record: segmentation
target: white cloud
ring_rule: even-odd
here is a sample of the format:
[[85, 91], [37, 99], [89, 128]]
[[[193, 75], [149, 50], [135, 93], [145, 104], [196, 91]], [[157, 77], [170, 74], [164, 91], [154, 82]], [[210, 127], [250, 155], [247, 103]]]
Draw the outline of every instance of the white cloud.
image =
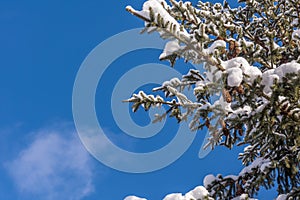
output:
[[6, 167], [8, 170], [21, 194], [30, 196], [39, 197], [43, 199], [80, 199], [90, 194], [94, 188], [92, 181], [93, 171], [90, 157], [77, 137], [75, 132], [70, 131], [64, 132], [42, 130], [35, 134], [36, 136], [32, 143], [26, 148], [21, 151], [17, 157], [6, 163]]

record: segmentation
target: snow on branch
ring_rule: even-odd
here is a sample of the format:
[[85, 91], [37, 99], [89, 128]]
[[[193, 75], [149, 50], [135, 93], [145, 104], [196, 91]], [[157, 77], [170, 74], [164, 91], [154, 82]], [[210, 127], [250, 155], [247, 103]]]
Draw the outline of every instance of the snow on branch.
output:
[[[194, 131], [208, 128], [210, 135], [207, 146], [223, 145], [231, 149], [236, 145], [245, 145], [244, 153], [238, 154], [245, 168], [237, 177], [219, 177], [215, 179], [215, 185], [208, 190], [213, 198], [217, 197], [221, 199], [250, 196], [254, 196], [261, 187], [270, 188], [277, 184], [278, 194], [297, 195], [300, 184], [300, 140], [299, 136], [300, 124], [300, 6], [299, 0], [270, 0], [266, 1], [250, 0], [239, 0], [244, 3], [238, 8], [231, 8], [226, 0], [223, 4], [198, 1], [196, 8], [189, 2], [170, 0], [169, 4], [163, 0], [149, 0], [144, 3], [142, 11], [136, 10], [129, 6], [125, 9], [145, 22], [145, 32], [151, 33], [157, 31], [163, 39], [169, 40], [159, 58], [170, 61], [172, 67], [176, 67], [176, 60], [180, 59], [197, 64], [203, 64], [204, 72], [193, 69], [181, 78], [174, 78], [153, 89], [150, 95], [142, 91], [125, 101], [132, 103], [133, 112], [141, 106], [147, 111], [152, 107], [164, 105], [168, 107], [167, 112], [160, 116], [156, 116], [156, 121], [160, 121], [167, 116], [176, 118], [178, 122], [190, 120], [189, 125], [190, 129]], [[184, 89], [191, 89], [196, 100], [189, 99], [184, 93]], [[165, 96], [158, 96], [154, 97], [152, 92], [164, 91]], [[205, 187], [209, 185], [206, 180]]]

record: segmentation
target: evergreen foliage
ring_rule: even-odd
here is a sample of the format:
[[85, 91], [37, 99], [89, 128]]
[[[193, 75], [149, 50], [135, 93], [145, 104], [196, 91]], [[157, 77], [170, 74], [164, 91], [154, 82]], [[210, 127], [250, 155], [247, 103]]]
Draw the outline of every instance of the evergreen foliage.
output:
[[[240, 153], [239, 158], [245, 167], [239, 175], [223, 177], [220, 175], [206, 180], [204, 185], [214, 199], [231, 199], [245, 194], [251, 197], [255, 196], [262, 186], [267, 189], [276, 187], [279, 196], [285, 199], [300, 199], [300, 175], [299, 171], [300, 149], [300, 18], [300, 0], [240, 0], [241, 6], [237, 8], [231, 8], [227, 2], [213, 4], [199, 1], [196, 8], [189, 2], [171, 0], [169, 5], [163, 0], [149, 0], [144, 3], [143, 11], [138, 11], [128, 6], [126, 10], [145, 21], [145, 27], [144, 32], [159, 32], [162, 38], [169, 41], [159, 59], [169, 61], [173, 67], [177, 59], [181, 58], [194, 63], [203, 63], [207, 72], [203, 74], [193, 69], [180, 80], [176, 78], [166, 82], [160, 87], [153, 90], [165, 92], [165, 97], [148, 95], [143, 92], [134, 95], [127, 101], [132, 103], [133, 112], [143, 106], [146, 111], [153, 106], [167, 105], [169, 108], [164, 115], [157, 115], [155, 121], [161, 121], [165, 116], [174, 117], [180, 122], [186, 121], [191, 116], [190, 126], [191, 130], [199, 130], [207, 127], [210, 131], [209, 145], [213, 148], [217, 145], [223, 145], [231, 149], [236, 145], [245, 145], [244, 152]], [[193, 101], [187, 98], [182, 92], [187, 87], [193, 89], [197, 101]], [[212, 103], [210, 98], [220, 92], [220, 99]]]

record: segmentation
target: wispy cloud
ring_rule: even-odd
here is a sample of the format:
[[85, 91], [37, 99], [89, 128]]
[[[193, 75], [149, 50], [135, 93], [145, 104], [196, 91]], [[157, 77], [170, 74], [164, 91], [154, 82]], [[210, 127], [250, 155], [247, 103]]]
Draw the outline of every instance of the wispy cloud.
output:
[[36, 136], [30, 145], [20, 151], [19, 155], [17, 157], [6, 163], [6, 167], [21, 194], [30, 197], [30, 196], [39, 197], [43, 199], [80, 199], [90, 194], [94, 189], [92, 181], [93, 171], [90, 157], [77, 137], [75, 132], [69, 131], [42, 130], [34, 134]]

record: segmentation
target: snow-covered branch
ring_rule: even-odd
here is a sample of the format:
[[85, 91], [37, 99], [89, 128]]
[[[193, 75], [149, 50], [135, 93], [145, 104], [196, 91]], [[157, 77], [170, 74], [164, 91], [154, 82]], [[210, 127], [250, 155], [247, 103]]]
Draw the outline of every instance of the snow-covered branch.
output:
[[[299, 19], [300, 15], [300, 3], [296, 0], [270, 0], [266, 1], [252, 0], [242, 0], [245, 4], [237, 8], [231, 8], [227, 2], [214, 4], [200, 1], [197, 7], [193, 7], [190, 2], [170, 0], [170, 4], [163, 0], [149, 0], [144, 3], [141, 12], [130, 7], [126, 7], [129, 12], [145, 21], [145, 31], [149, 33], [155, 31], [159, 32], [162, 38], [169, 40], [160, 56], [160, 60], [169, 60], [173, 67], [177, 59], [181, 58], [194, 63], [202, 63], [205, 70], [204, 74], [193, 69], [181, 79], [175, 78], [164, 83], [153, 91], [161, 91], [165, 92], [165, 97], [148, 95], [143, 92], [134, 95], [126, 101], [133, 103], [133, 112], [142, 106], [147, 110], [152, 106], [166, 105], [170, 107], [165, 114], [157, 117], [155, 121], [159, 121], [168, 115], [176, 118], [178, 122], [185, 121], [191, 116], [190, 126], [191, 130], [198, 130], [206, 127], [210, 132], [209, 146], [223, 145], [231, 149], [236, 145], [243, 145], [247, 147], [239, 156], [245, 166], [244, 171], [236, 178], [228, 177], [216, 179], [214, 186], [210, 187], [210, 195], [216, 197], [214, 192], [219, 191], [219, 198], [235, 197], [246, 193], [250, 196], [254, 195], [260, 187], [271, 188], [276, 181], [278, 194], [288, 194], [300, 186], [299, 162], [300, 156], [300, 31]], [[183, 92], [185, 88], [193, 89], [196, 101], [191, 100]], [[265, 173], [264, 167], [269, 170]]]

